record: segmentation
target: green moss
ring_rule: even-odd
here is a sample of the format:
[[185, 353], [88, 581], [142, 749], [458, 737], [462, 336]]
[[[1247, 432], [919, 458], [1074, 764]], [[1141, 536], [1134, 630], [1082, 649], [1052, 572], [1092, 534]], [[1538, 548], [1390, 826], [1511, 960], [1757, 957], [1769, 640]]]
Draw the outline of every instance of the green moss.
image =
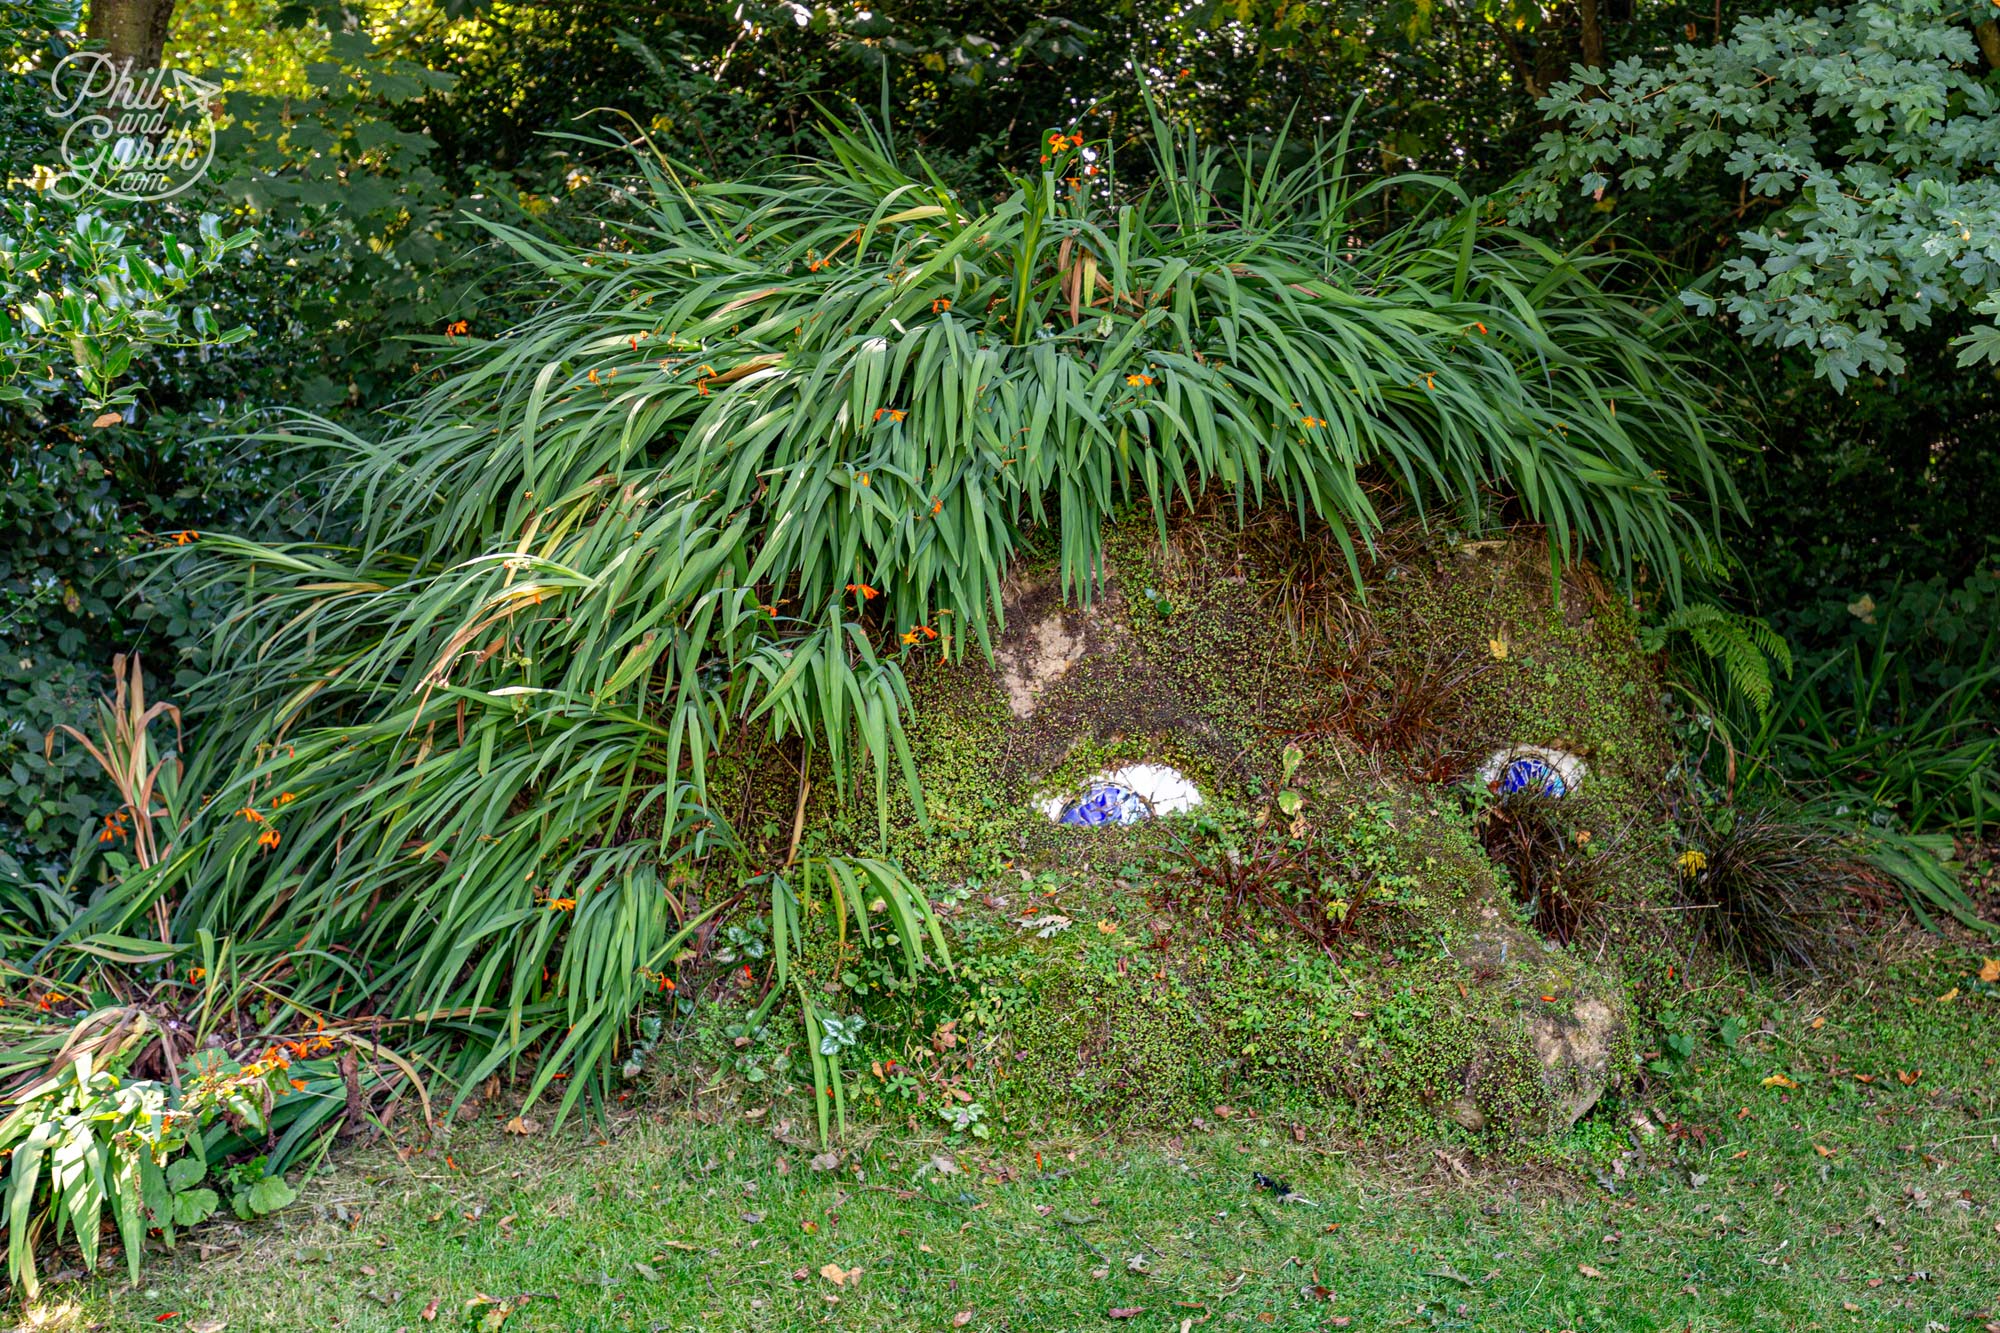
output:
[[1010, 1119], [1055, 1117], [1070, 1123], [1179, 1125], [1202, 1113], [1227, 1092], [1226, 1072], [1218, 1063], [1222, 1051], [1197, 999], [1202, 984], [1200, 960], [1180, 960], [1177, 968], [1142, 972], [1146, 962], [1128, 962], [1123, 972], [1101, 947], [1061, 945], [1048, 951], [1029, 983], [1028, 997], [1009, 1033], [1010, 1049], [1002, 1091], [1010, 1101]]
[[[1498, 987], [1482, 982], [1459, 960], [1443, 954], [1382, 969], [1366, 956], [1338, 958], [1263, 941], [1152, 954], [1087, 939], [1044, 949], [1033, 966], [1026, 999], [1008, 1030], [1007, 1077], [999, 1089], [1012, 1118], [1107, 1126], [1184, 1124], [1222, 1104], [1260, 1106], [1369, 1134], [1436, 1135], [1457, 1101], [1477, 1108], [1491, 1134], [1530, 1138], [1567, 1126], [1559, 1107], [1577, 1088], [1544, 1068], [1533, 1047], [1533, 1026], [1563, 1020], [1541, 994], [1572, 995], [1582, 978], [1573, 965], [1537, 958]], [[1630, 1068], [1630, 1042], [1621, 1036], [1613, 1069]]]
[[[1150, 525], [1123, 525], [1106, 534], [1108, 581], [1086, 613], [1062, 608], [1049, 562], [1019, 567], [1011, 652], [1054, 625], [1070, 653], [1019, 714], [1001, 673], [980, 662], [912, 664], [909, 733], [930, 823], [896, 818], [888, 849], [945, 910], [963, 968], [901, 988], [872, 985], [853, 959], [818, 941], [802, 971], [837, 1004], [865, 1009], [874, 1056], [921, 1049], [934, 1025], [951, 1014], [992, 1058], [955, 1074], [1010, 1121], [1176, 1127], [1232, 1103], [1368, 1134], [1466, 1134], [1451, 1123], [1484, 1120], [1487, 1133], [1531, 1137], [1562, 1126], [1572, 1087], [1542, 1064], [1535, 1045], [1599, 1000], [1617, 1012], [1667, 988], [1681, 920], [1661, 911], [1674, 893], [1671, 834], [1657, 795], [1671, 753], [1649, 665], [1638, 652], [1625, 606], [1585, 578], [1568, 578], [1555, 596], [1541, 551], [1527, 544], [1455, 545], [1401, 530], [1364, 566], [1368, 586], [1357, 593], [1333, 544], [1302, 542], [1288, 521], [1260, 519], [1243, 532], [1211, 519], [1178, 525], [1164, 544]], [[1598, 894], [1591, 934], [1564, 951], [1532, 936], [1479, 839], [1480, 802], [1453, 783], [1493, 748], [1517, 741], [1579, 750], [1593, 769], [1581, 791], [1547, 810]], [[1380, 886], [1354, 936], [1326, 951], [1279, 919], [1216, 912], [1167, 879], [1202, 840], [1276, 818], [1281, 781], [1303, 802], [1296, 812]], [[1138, 758], [1173, 763], [1202, 787], [1217, 834], [1180, 820], [1084, 831], [1051, 824], [1031, 800]], [[799, 784], [796, 759], [753, 747], [732, 764], [733, 816], [770, 859], [781, 859], [792, 834]], [[801, 832], [801, 850], [876, 850], [872, 801], [835, 788], [816, 763]], [[1020, 923], [1053, 915], [1072, 924], [1046, 941]], [[1632, 1034], [1619, 1027], [1611, 1067], [1630, 1068]]]

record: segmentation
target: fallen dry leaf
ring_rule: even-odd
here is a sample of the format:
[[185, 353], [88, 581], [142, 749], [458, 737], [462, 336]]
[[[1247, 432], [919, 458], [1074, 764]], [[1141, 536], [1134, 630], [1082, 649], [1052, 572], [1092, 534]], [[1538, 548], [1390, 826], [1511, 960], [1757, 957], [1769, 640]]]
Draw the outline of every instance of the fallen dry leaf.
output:
[[1825, 1024], [1825, 1017], [1822, 1015], [1814, 1018], [1810, 1025], [1813, 1030], [1820, 1030]]
[[1989, 958], [1982, 961], [1982, 965], [1978, 974], [1978, 980], [1987, 983], [2000, 982], [2000, 959]]
[[1782, 1074], [1773, 1074], [1762, 1081], [1762, 1087], [1781, 1087], [1789, 1089], [1796, 1089], [1799, 1085], [1794, 1081]]
[[1144, 1307], [1114, 1307], [1108, 1310], [1108, 1317], [1115, 1320], [1131, 1319], [1144, 1312]]
[[101, 429], [118, 424], [123, 420], [122, 415], [117, 412], [106, 412], [95, 418], [92, 423], [93, 427]]
[[423, 1308], [420, 1317], [424, 1322], [433, 1322], [437, 1315], [439, 1303], [438, 1298], [432, 1298]]
[[1937, 997], [1937, 1003], [1948, 1003], [1953, 1001], [1959, 996], [1959, 987], [1953, 986], [1945, 993]]
[[971, 1322], [973, 1315], [971, 1310], [963, 1310], [954, 1315], [952, 1321], [952, 1327], [963, 1327]]
[[1745, 1149], [1738, 1152], [1732, 1155], [1730, 1160], [1740, 1160], [1749, 1156], [1749, 1150]]
[[540, 1126], [538, 1122], [522, 1116], [516, 1116], [508, 1121], [504, 1128], [506, 1133], [524, 1136], [532, 1135], [539, 1132]]
[[1813, 1144], [1814, 1148], [1817, 1154], [1823, 1158], [1830, 1158], [1836, 1155], [1836, 1150], [1819, 1144]]
[[1898, 1070], [1897, 1075], [1899, 1082], [1905, 1086], [1913, 1085], [1920, 1079], [1922, 1071], [1919, 1067], [1917, 1071], [1908, 1071]]
[[1599, 1279], [1603, 1277], [1602, 1272], [1589, 1264], [1579, 1264], [1576, 1269], [1580, 1274], [1588, 1278]]
[[822, 1266], [818, 1274], [837, 1287], [849, 1287], [858, 1283], [862, 1271], [859, 1267], [844, 1270], [838, 1263], [829, 1263]]
[[1872, 1084], [1875, 1080], [1875, 1075], [1855, 1074], [1856, 1081], [1866, 1084]]
[[1095, 1280], [1104, 1280], [1108, 1275], [1109, 1271], [1109, 1267], [1097, 1267], [1089, 1270], [1090, 1277]]

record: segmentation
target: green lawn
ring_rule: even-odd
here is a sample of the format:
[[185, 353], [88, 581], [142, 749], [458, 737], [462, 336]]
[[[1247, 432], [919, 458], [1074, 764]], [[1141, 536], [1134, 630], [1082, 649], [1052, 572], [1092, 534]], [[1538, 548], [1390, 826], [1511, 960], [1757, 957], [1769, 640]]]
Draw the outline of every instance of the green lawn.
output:
[[[1689, 996], [1685, 1028], [1699, 1038], [1691, 1066], [1652, 1092], [1602, 1109], [1553, 1150], [1482, 1159], [1462, 1144], [1335, 1142], [1242, 1112], [1173, 1137], [1082, 1136], [953, 1145], [890, 1123], [859, 1131], [839, 1169], [814, 1171], [802, 1113], [723, 1086], [626, 1116], [608, 1129], [514, 1138], [485, 1123], [404, 1162], [382, 1149], [347, 1152], [277, 1219], [212, 1225], [148, 1267], [137, 1290], [116, 1279], [53, 1284], [22, 1319], [29, 1329], [168, 1327], [356, 1330], [1013, 1329], [1256, 1327], [1636, 1330], [2000, 1328], [2000, 1051], [2000, 986], [1976, 983], [1977, 958], [1945, 951], [1828, 996], [1790, 1000], [1718, 989]], [[1285, 1202], [1252, 1186], [1252, 1169], [1287, 1180], [1308, 1202]]]

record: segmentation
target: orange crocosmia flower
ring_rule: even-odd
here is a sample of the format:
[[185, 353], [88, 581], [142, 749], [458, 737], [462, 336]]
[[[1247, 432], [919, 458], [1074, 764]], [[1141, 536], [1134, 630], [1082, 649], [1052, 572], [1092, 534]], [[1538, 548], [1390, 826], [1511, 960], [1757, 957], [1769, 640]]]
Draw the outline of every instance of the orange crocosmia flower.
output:
[[600, 382], [599, 372], [595, 369], [588, 370], [588, 379], [590, 383], [595, 384]]
[[1475, 322], [1474, 327], [1478, 330], [1480, 334], [1485, 335], [1489, 332], [1486, 327], [1482, 322]]
[[880, 594], [879, 590], [864, 583], [851, 583], [845, 586], [847, 591], [858, 593], [864, 601], [872, 599]]
[[238, 812], [249, 822], [258, 823], [264, 822], [264, 816], [251, 806], [246, 806]]
[[281, 836], [277, 830], [267, 827], [258, 837], [257, 842], [259, 846], [267, 848], [274, 848], [280, 844]]
[[935, 515], [941, 512], [942, 506], [941, 498], [934, 497], [930, 513]]
[[1154, 383], [1154, 377], [1141, 373], [1132, 373], [1125, 376], [1125, 381], [1128, 386], [1134, 387], [1149, 386]]
[[934, 314], [949, 310], [952, 304], [949, 298], [938, 298], [932, 302], [931, 310]]
[[548, 906], [551, 911], [572, 911], [576, 906], [576, 899], [566, 897], [560, 897], [549, 900]]
[[1069, 142], [1072, 146], [1081, 147], [1084, 142], [1084, 137], [1079, 133], [1075, 133], [1070, 136]]
[[296, 799], [295, 794], [288, 792], [281, 792], [277, 798], [275, 804], [279, 806], [287, 805]]
[[928, 626], [918, 626], [922, 633], [932, 640], [936, 640], [939, 636], [936, 630]]
[[918, 634], [916, 630], [912, 630], [901, 634], [901, 642], [906, 645], [913, 645], [918, 642]]
[[175, 534], [173, 540], [176, 545], [186, 545], [198, 540], [199, 534], [193, 531], [183, 531]]
[[289, 1080], [290, 1086], [296, 1091], [304, 1091], [307, 1085], [304, 1080], [294, 1078]]

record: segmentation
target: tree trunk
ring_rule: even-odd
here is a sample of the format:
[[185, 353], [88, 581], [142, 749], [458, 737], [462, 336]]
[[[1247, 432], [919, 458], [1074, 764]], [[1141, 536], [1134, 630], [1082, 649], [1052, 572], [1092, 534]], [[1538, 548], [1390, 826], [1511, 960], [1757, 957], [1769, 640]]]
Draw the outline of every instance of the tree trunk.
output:
[[2000, 21], [1988, 19], [1975, 24], [1975, 33], [1981, 49], [1990, 70], [2000, 70]]
[[1604, 68], [1604, 48], [1598, 0], [1578, 0], [1581, 25], [1581, 50], [1583, 64], [1588, 68], [1602, 72]]
[[91, 0], [85, 34], [116, 61], [130, 60], [136, 69], [157, 68], [161, 61], [175, 0]]

